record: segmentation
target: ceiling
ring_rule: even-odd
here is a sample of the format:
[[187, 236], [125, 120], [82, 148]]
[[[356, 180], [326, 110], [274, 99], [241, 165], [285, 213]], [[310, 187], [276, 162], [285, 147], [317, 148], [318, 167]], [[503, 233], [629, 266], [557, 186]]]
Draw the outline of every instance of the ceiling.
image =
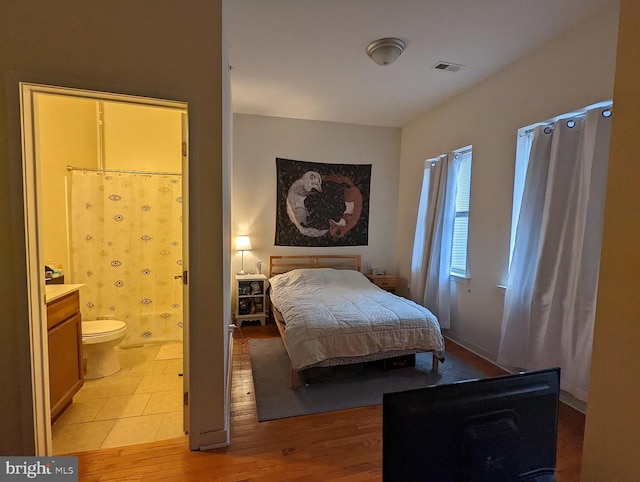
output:
[[[231, 86], [234, 112], [238, 113], [383, 126], [399, 127], [442, 102], [486, 78], [617, 0], [224, 0], [225, 25], [231, 67]], [[386, 67], [378, 66], [366, 56], [365, 49], [370, 42], [383, 37], [399, 37], [408, 45], [396, 63]], [[442, 61], [465, 65], [459, 72], [438, 71], [431, 67]]]

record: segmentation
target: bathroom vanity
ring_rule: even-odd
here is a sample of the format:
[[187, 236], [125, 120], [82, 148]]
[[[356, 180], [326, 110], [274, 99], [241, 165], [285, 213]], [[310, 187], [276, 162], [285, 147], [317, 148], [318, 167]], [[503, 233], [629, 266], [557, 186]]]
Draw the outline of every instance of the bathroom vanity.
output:
[[49, 356], [49, 376], [51, 415], [52, 422], [71, 404], [73, 397], [83, 385], [82, 338], [79, 296], [79, 288], [85, 285], [80, 284], [46, 285], [45, 297], [46, 301]]

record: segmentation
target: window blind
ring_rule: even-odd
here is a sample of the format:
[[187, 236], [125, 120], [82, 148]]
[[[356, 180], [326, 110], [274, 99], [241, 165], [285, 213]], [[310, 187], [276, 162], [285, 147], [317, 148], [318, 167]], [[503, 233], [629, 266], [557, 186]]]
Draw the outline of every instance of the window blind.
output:
[[456, 153], [455, 155], [460, 156], [459, 161], [460, 164], [458, 173], [455, 206], [455, 212], [450, 273], [453, 275], [468, 277], [467, 260], [467, 253], [469, 218], [470, 192], [471, 182], [471, 168], [472, 152], [470, 148]]

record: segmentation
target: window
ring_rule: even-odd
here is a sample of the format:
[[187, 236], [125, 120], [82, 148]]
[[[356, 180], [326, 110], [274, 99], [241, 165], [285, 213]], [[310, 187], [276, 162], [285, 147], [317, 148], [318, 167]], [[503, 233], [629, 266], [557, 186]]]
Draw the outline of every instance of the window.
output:
[[447, 311], [443, 304], [448, 305], [448, 296], [440, 293], [452, 278], [469, 278], [467, 264], [467, 250], [469, 225], [472, 151], [472, 145], [425, 161], [420, 201], [416, 225], [411, 268], [412, 273], [411, 290], [413, 299], [436, 306]]
[[524, 181], [525, 181], [529, 158], [532, 146], [534, 129], [531, 127], [519, 129], [516, 152], [516, 159], [514, 179], [514, 192], [512, 210], [509, 265], [510, 267], [515, 241], [515, 233], [519, 217], [521, 204], [524, 191]]
[[471, 180], [471, 173], [472, 151], [471, 147], [467, 147], [454, 152], [454, 165], [458, 164], [456, 183], [456, 194], [455, 201], [450, 274], [455, 276], [468, 278], [467, 253], [469, 222], [469, 215]]

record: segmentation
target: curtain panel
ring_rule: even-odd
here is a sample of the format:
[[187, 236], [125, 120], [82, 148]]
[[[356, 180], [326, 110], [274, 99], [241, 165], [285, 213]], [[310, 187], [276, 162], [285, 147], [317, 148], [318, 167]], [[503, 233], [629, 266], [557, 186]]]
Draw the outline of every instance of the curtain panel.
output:
[[611, 119], [602, 115], [604, 108], [590, 110], [585, 116], [569, 120], [564, 119], [551, 126], [536, 127], [526, 177], [523, 197], [516, 233], [513, 256], [506, 291], [498, 363], [509, 368], [535, 370], [558, 366], [561, 370], [561, 388], [583, 401], [587, 399], [591, 358], [591, 350], [595, 315]]
[[453, 235], [457, 181], [460, 163], [454, 154], [448, 154], [425, 162], [425, 167], [412, 256], [411, 287], [410, 295], [412, 300], [426, 307], [436, 315], [442, 329], [450, 328], [451, 295], [450, 280], [451, 254]]

